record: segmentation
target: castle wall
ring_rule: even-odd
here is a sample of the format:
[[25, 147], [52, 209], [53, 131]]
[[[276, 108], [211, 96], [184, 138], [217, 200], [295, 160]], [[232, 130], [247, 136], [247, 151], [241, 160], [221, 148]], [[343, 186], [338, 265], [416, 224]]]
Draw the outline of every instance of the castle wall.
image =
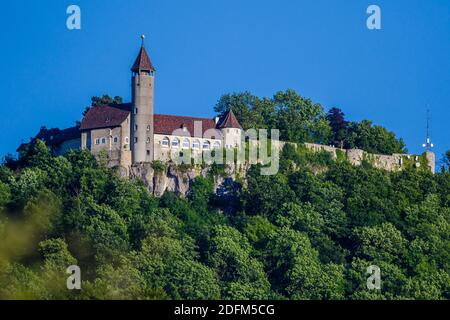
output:
[[340, 149], [330, 146], [323, 145], [310, 143], [304, 143], [304, 144], [308, 149], [316, 152], [325, 151], [331, 153], [333, 157], [333, 159], [336, 159], [337, 157], [337, 150], [340, 150], [345, 153], [347, 151], [344, 149]]
[[[397, 154], [389, 155], [371, 154], [359, 149], [342, 149], [323, 145], [308, 143], [303, 144], [310, 150], [317, 152], [324, 151], [331, 153], [335, 160], [339, 151], [346, 155], [346, 159], [353, 165], [357, 166], [362, 164], [364, 160], [372, 164], [375, 168], [382, 169], [389, 171], [398, 171], [402, 170], [407, 166], [407, 162], [417, 169], [422, 165], [422, 156], [417, 155]], [[435, 173], [435, 155], [431, 152], [426, 152], [425, 158], [428, 164], [428, 169], [433, 173]]]

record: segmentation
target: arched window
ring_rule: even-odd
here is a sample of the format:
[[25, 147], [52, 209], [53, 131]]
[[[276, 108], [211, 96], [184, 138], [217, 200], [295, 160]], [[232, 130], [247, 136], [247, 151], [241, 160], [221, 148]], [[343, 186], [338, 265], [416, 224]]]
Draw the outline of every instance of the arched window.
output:
[[174, 138], [172, 142], [172, 148], [176, 148], [175, 149], [179, 148], [180, 140], [178, 138]]
[[213, 147], [213, 149], [219, 149], [221, 147], [221, 143], [219, 141], [215, 141], [217, 142], [214, 142]]
[[170, 141], [168, 137], [164, 137], [161, 143], [163, 147], [169, 147], [170, 143]]
[[203, 143], [203, 149], [208, 150], [210, 149], [211, 143], [207, 140], [206, 139]]
[[182, 147], [185, 149], [189, 149], [190, 147], [190, 143], [189, 139], [185, 138], [183, 141]]
[[195, 149], [199, 149], [200, 147], [200, 141], [197, 139], [193, 141], [192, 148]]

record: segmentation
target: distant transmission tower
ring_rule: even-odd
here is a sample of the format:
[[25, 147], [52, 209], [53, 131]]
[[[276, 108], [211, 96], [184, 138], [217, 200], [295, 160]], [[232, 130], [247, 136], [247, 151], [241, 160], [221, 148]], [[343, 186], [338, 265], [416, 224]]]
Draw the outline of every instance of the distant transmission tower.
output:
[[431, 150], [434, 146], [434, 145], [431, 141], [431, 113], [429, 109], [427, 109], [427, 118], [426, 137], [426, 144], [425, 142], [422, 146], [427, 150], [425, 151], [431, 151]]

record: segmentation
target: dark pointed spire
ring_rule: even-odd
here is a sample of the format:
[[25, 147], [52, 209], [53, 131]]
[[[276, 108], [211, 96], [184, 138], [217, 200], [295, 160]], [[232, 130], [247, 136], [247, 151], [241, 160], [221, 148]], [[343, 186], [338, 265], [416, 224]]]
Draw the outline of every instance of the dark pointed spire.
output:
[[141, 36], [142, 40], [142, 43], [141, 48], [137, 57], [131, 69], [132, 72], [134, 72], [138, 73], [142, 71], [154, 72], [155, 70], [151, 62], [144, 45], [145, 36], [143, 35]]
[[225, 128], [237, 128], [242, 129], [242, 128], [232, 110], [231, 108], [222, 118], [217, 127], [220, 129]]

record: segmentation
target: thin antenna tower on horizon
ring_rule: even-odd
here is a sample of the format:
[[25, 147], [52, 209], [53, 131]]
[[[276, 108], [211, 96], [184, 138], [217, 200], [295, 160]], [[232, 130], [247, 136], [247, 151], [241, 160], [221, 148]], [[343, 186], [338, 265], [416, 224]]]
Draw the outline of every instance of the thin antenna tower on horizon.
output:
[[427, 152], [432, 150], [431, 149], [435, 146], [434, 145], [431, 141], [431, 113], [429, 107], [427, 109], [427, 117], [426, 136], [426, 144], [425, 142], [422, 146], [426, 149]]

